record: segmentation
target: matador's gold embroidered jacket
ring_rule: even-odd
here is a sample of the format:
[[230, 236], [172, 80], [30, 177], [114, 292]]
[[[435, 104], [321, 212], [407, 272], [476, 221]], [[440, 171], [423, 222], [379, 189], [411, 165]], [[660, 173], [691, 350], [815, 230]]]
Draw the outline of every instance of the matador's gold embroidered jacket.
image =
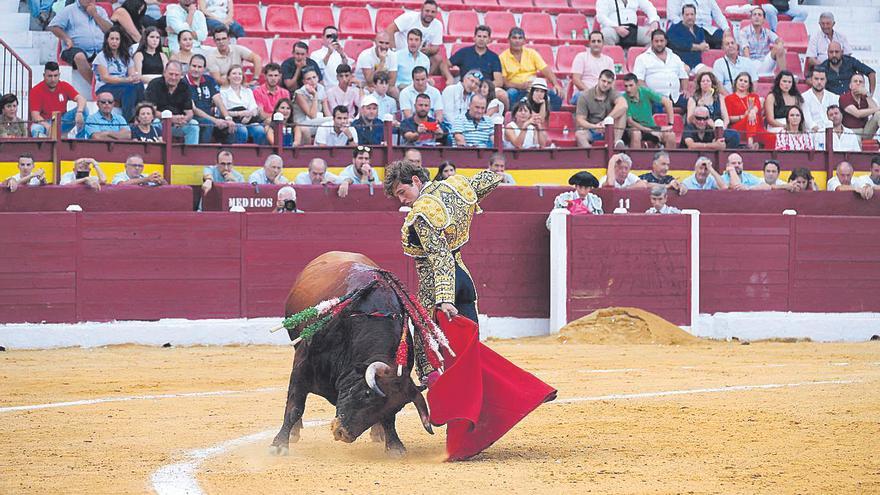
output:
[[480, 211], [478, 203], [501, 183], [503, 177], [486, 169], [470, 179], [461, 175], [455, 175], [443, 181], [430, 182], [425, 185], [404, 222], [401, 232], [404, 254], [415, 258], [419, 279], [419, 300], [430, 311], [437, 305], [446, 302], [455, 303], [455, 266], [456, 262], [466, 271], [458, 251], [469, 239], [469, 232], [474, 213]]

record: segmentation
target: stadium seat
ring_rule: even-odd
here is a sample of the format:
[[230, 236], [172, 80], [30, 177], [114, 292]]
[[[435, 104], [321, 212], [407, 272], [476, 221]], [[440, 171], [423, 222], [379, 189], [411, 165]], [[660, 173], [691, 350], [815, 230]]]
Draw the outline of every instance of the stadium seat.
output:
[[96, 2], [96, 6], [104, 9], [109, 17], [112, 15], [113, 11], [113, 7], [111, 2]]
[[734, 14], [727, 12], [726, 8], [729, 6], [739, 6], [745, 3], [741, 0], [717, 0], [717, 3], [728, 19], [732, 21], [736, 21], [745, 19], [749, 18], [749, 13], [738, 13]]
[[[265, 38], [255, 37], [243, 37], [237, 39], [237, 44], [245, 47], [260, 56], [264, 65], [268, 62], [269, 56]], [[247, 65], [248, 61], [243, 64]]]
[[531, 44], [525, 45], [529, 48], [536, 50], [541, 56], [544, 61], [549, 67], [552, 72], [555, 67], [555, 57], [551, 46], [547, 44], [538, 44]]
[[443, 37], [448, 41], [454, 41], [460, 38], [464, 40], [469, 40], [473, 38], [474, 30], [479, 23], [477, 13], [473, 11], [453, 11], [448, 14], [447, 19], [447, 36]]
[[[573, 114], [569, 112], [558, 111], [560, 112], [551, 112], [549, 118], [547, 131], [548, 139], [559, 147], [574, 147], [576, 142], [575, 135], [575, 128]], [[568, 133], [565, 135], [564, 129], [568, 127]]]
[[280, 64], [285, 60], [292, 56], [292, 48], [295, 43], [299, 41], [297, 38], [277, 38], [273, 41], [270, 53], [271, 61]]
[[485, 12], [494, 10], [498, 10], [500, 8], [498, 4], [497, 0], [468, 0], [467, 6], [479, 12]]
[[309, 48], [309, 52], [310, 54], [322, 48], [323, 46], [323, 41], [319, 38], [312, 38], [307, 41]]
[[252, 4], [245, 4], [240, 6], [236, 6], [234, 10], [235, 19], [242, 27], [248, 37], [265, 37], [268, 31], [264, 28], [259, 6]]
[[393, 23], [396, 18], [405, 12], [403, 9], [395, 8], [381, 8], [376, 11], [375, 27], [377, 32], [385, 29]]
[[272, 34], [277, 34], [283, 36], [297, 35], [302, 33], [296, 9], [293, 5], [268, 5], [266, 12], [266, 31]]
[[[586, 17], [580, 14], [563, 13], [558, 15], [556, 21], [556, 36], [559, 41], [565, 40], [567, 43], [576, 44], [589, 44], [588, 36], [590, 27]], [[573, 30], [575, 34], [575, 38], [571, 38]], [[586, 30], [587, 36], [583, 36]]]
[[[679, 114], [674, 114], [673, 128], [673, 132], [680, 138], [684, 127], [683, 116]], [[663, 126], [668, 125], [668, 116], [664, 113], [659, 114], [655, 114], [653, 115], [655, 122], [657, 126]]]
[[788, 50], [798, 53], [805, 53], [809, 40], [809, 36], [805, 24], [797, 22], [787, 22], [778, 22], [776, 32], [783, 41]]
[[373, 27], [369, 12], [365, 7], [342, 7], [339, 12], [339, 23], [338, 28], [341, 36], [355, 38], [374, 38], [376, 32]]
[[723, 50], [717, 49], [710, 49], [702, 55], [702, 63], [707, 66], [711, 68], [716, 60], [722, 58], [724, 54]]
[[565, 45], [557, 48], [556, 59], [556, 72], [567, 74], [572, 73], [572, 64], [576, 55], [585, 51], [584, 46], [572, 45]]
[[430, 76], [431, 85], [435, 87], [437, 90], [442, 92], [446, 86], [446, 81], [444, 76]]
[[362, 52], [366, 49], [371, 48], [374, 44], [372, 40], [356, 39], [349, 39], [344, 42], [343, 49], [347, 56], [356, 61], [361, 52]]
[[[632, 72], [636, 57], [641, 54], [645, 52], [646, 47], [630, 47], [626, 58], [627, 62], [626, 67], [627, 72]], [[609, 47], [606, 47], [606, 51]], [[611, 56], [610, 52], [608, 56]]]
[[797, 81], [804, 81], [805, 77], [803, 67], [799, 54], [795, 52], [788, 51], [785, 58], [786, 62], [786, 69], [793, 73]]
[[[320, 6], [315, 5], [302, 7], [302, 31], [307, 34], [319, 36], [325, 26], [336, 26], [331, 8], [330, 6]], [[345, 35], [340, 32], [341, 37]]]
[[507, 11], [514, 12], [533, 12], [537, 11], [531, 0], [500, 0], [499, 3], [500, 7]]
[[548, 14], [574, 13], [576, 9], [572, 9], [568, 4], [566, 0], [534, 0], [535, 7]]
[[[621, 78], [625, 72], [631, 72], [627, 68], [626, 59], [624, 55], [624, 51], [622, 47], [615, 45], [610, 46], [605, 46], [603, 49], [603, 54], [608, 55], [613, 61], [615, 65], [615, 72], [618, 78]], [[630, 54], [634, 54], [633, 49], [630, 49]], [[620, 70], [616, 70], [618, 65], [620, 66]], [[636, 55], [629, 55], [634, 58]]]
[[557, 44], [557, 38], [552, 25], [550, 16], [543, 13], [530, 12], [522, 14], [520, 26], [525, 32], [528, 40], [539, 41], [545, 43]]
[[[517, 26], [513, 14], [510, 12], [487, 12], [484, 17], [484, 23], [492, 28], [492, 39], [507, 39], [510, 29]], [[528, 40], [531, 34], [526, 30], [526, 39]]]
[[488, 45], [488, 49], [495, 53], [499, 55], [504, 51], [508, 49], [509, 45], [505, 42], [493, 42]]
[[596, 16], [596, 0], [571, 0], [571, 7], [581, 13], [585, 15], [592, 16]]

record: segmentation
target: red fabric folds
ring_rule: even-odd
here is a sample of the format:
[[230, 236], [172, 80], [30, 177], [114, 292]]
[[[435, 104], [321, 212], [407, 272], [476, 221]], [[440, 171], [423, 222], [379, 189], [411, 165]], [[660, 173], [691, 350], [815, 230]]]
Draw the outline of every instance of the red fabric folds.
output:
[[450, 461], [467, 459], [485, 450], [542, 403], [555, 399], [557, 391], [533, 375], [519, 368], [480, 342], [477, 324], [460, 315], [451, 321], [439, 312], [438, 321], [456, 355], [455, 359], [445, 353], [446, 370], [431, 387], [427, 393], [431, 422], [436, 426], [447, 424], [447, 454]]

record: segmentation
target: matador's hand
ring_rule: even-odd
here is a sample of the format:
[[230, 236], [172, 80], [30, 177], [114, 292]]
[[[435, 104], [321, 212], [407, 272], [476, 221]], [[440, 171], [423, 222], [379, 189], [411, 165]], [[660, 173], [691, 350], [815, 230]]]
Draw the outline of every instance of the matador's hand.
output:
[[457, 316], [458, 312], [454, 305], [450, 303], [440, 303], [439, 309], [444, 313], [445, 313], [449, 320], [451, 321], [453, 317]]

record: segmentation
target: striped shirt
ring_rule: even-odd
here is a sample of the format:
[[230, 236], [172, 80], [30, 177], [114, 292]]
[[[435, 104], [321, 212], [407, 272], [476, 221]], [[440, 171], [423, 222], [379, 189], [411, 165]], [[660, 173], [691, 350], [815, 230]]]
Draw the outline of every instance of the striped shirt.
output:
[[492, 147], [494, 135], [494, 124], [488, 119], [484, 117], [477, 122], [470, 118], [468, 112], [454, 120], [452, 126], [452, 134], [462, 134], [467, 146], [486, 147]]

